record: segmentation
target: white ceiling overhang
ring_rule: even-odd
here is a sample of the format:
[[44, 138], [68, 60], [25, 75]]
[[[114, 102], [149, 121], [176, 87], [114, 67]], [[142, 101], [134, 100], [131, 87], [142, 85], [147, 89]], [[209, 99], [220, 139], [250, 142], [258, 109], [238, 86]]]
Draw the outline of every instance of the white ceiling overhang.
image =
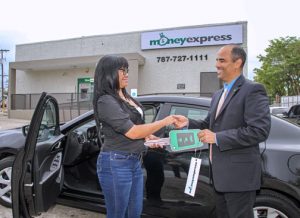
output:
[[[98, 61], [104, 55], [96, 55], [94, 56], [71, 57], [52, 59], [34, 60], [28, 61], [24, 61], [10, 62], [10, 68], [18, 70], [27, 71], [40, 71], [59, 70], [63, 70], [78, 69], [90, 67], [94, 68], [96, 65]], [[125, 53], [123, 54], [118, 54], [116, 55], [121, 56], [125, 57], [128, 61], [134, 60], [137, 60], [139, 65], [144, 65], [145, 61], [145, 58], [138, 53]]]

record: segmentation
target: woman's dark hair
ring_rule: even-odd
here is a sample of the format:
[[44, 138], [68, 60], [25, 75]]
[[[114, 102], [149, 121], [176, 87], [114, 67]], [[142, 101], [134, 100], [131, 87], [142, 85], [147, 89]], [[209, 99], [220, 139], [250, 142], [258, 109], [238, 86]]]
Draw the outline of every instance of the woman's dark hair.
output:
[[[94, 95], [93, 100], [94, 110], [95, 114], [97, 110], [96, 105], [97, 107], [97, 102], [100, 96], [108, 94], [109, 95], [113, 96], [120, 101], [121, 101], [121, 99], [118, 93], [120, 89], [120, 88], [119, 83], [119, 75], [118, 70], [121, 68], [128, 68], [128, 61], [123, 57], [111, 55], [107, 55], [103, 57], [98, 61], [95, 71], [94, 80]], [[123, 92], [125, 98], [130, 99], [131, 99], [139, 105], [141, 105], [134, 100], [130, 96], [124, 87], [120, 90]]]
[[[95, 106], [99, 97], [106, 94], [114, 96], [118, 98], [119, 98], [118, 92], [120, 88], [119, 85], [119, 77], [118, 70], [121, 68], [128, 68], [128, 61], [123, 57], [115, 56], [111, 55], [107, 55], [103, 57], [98, 61], [95, 71], [94, 80], [94, 92], [93, 103]], [[126, 92], [125, 88], [121, 90], [124, 94], [124, 96], [129, 96]]]

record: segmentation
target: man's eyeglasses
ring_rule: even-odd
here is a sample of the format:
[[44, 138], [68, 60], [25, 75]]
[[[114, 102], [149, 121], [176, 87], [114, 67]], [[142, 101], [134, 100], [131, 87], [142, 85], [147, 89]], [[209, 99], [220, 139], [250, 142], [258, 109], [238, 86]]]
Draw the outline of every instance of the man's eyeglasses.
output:
[[129, 71], [129, 69], [127, 68], [121, 68], [118, 70], [122, 71], [122, 72], [124, 76], [128, 75]]

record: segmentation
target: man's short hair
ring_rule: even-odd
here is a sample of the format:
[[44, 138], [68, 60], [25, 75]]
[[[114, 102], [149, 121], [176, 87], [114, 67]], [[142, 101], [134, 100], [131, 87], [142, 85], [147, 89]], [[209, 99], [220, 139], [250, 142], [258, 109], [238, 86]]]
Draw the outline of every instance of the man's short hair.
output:
[[234, 62], [239, 59], [241, 59], [242, 60], [241, 69], [243, 68], [246, 60], [247, 55], [246, 54], [246, 53], [242, 47], [238, 46], [234, 46], [231, 51], [231, 54], [233, 62]]

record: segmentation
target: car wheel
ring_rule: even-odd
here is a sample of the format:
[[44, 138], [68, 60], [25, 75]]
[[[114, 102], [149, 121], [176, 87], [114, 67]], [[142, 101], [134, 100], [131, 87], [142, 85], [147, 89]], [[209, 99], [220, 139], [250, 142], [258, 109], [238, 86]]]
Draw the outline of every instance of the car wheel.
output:
[[11, 178], [12, 166], [15, 158], [14, 156], [10, 156], [0, 160], [0, 204], [7, 207], [11, 207], [12, 206], [11, 195]]
[[285, 196], [281, 194], [271, 191], [267, 191], [263, 190], [265, 191], [261, 191], [259, 195], [257, 195], [256, 200], [254, 207], [254, 217], [257, 218], [274, 218], [272, 217], [281, 218], [299, 218], [300, 216], [300, 211], [299, 209], [294, 202]]

